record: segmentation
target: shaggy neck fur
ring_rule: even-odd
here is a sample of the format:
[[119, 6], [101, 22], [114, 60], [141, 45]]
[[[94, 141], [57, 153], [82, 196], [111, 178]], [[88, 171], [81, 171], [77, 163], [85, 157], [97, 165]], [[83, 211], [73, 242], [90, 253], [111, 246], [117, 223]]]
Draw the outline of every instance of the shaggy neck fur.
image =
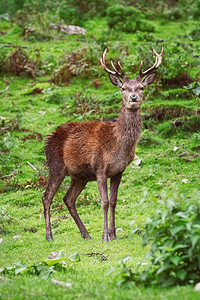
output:
[[141, 120], [140, 109], [133, 111], [122, 106], [119, 116], [117, 120], [116, 128], [118, 132], [120, 132], [122, 136], [125, 140], [131, 144], [133, 144], [137, 142], [139, 138], [141, 132], [142, 126]]

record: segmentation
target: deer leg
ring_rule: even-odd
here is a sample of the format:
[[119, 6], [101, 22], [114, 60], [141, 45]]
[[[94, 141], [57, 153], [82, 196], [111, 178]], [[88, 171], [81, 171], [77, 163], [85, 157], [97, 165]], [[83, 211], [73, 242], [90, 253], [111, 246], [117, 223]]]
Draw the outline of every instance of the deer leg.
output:
[[115, 221], [115, 210], [117, 201], [117, 197], [118, 189], [121, 179], [122, 175], [122, 173], [120, 173], [116, 175], [112, 177], [111, 176], [110, 185], [110, 220], [109, 233], [110, 239], [116, 239]]
[[49, 240], [53, 240], [50, 221], [50, 209], [53, 198], [63, 180], [66, 175], [66, 174], [63, 170], [59, 175], [55, 176], [55, 173], [54, 176], [52, 176], [50, 174], [47, 187], [44, 193], [42, 198], [44, 209], [44, 213], [46, 229], [46, 239]]
[[103, 220], [104, 224], [103, 229], [102, 241], [105, 242], [110, 241], [110, 239], [108, 231], [108, 213], [109, 203], [107, 189], [107, 178], [105, 177], [99, 176], [101, 177], [97, 177], [97, 182], [100, 195], [101, 199], [101, 204], [103, 212]]
[[68, 209], [70, 214], [73, 218], [77, 225], [80, 231], [82, 239], [83, 238], [91, 239], [91, 238], [83, 223], [80, 218], [78, 214], [75, 206], [75, 202], [78, 196], [86, 185], [87, 183], [88, 182], [84, 180], [72, 179], [70, 187], [63, 199], [64, 202]]

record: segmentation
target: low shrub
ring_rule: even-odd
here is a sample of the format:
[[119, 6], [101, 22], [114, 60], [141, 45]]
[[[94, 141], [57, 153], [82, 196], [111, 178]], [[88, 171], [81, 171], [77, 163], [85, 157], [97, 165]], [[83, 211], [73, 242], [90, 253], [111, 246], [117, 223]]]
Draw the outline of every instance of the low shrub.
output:
[[[149, 219], [145, 224], [142, 236], [143, 246], [146, 246], [150, 244], [150, 250], [134, 273], [131, 268], [126, 266], [125, 261], [122, 261], [123, 268], [118, 276], [118, 284], [126, 283], [132, 281], [138, 284], [144, 284], [145, 286], [154, 285], [169, 286], [190, 284], [194, 284], [199, 281], [200, 275], [200, 257], [199, 255], [200, 249], [200, 192], [199, 190], [196, 195], [187, 197], [181, 195], [176, 199], [176, 197], [170, 196], [163, 200], [159, 200], [157, 210]], [[148, 257], [150, 258], [150, 262], [146, 268], [139, 272], [138, 269]]]
[[52, 75], [51, 82], [52, 82], [58, 85], [65, 84], [69, 84], [71, 78], [74, 77], [79, 77], [86, 78], [96, 76], [98, 75], [101, 69], [99, 67], [98, 57], [100, 56], [100, 51], [99, 46], [95, 43], [93, 44], [92, 44], [88, 47], [80, 48], [75, 50], [68, 55], [67, 55], [59, 62], [60, 68], [54, 72], [53, 77]]
[[131, 6], [113, 5], [108, 7], [107, 12], [107, 20], [108, 26], [112, 29], [119, 31], [130, 32], [135, 32], [138, 30], [148, 32], [153, 32], [155, 29], [153, 25], [147, 21], [141, 11]]
[[198, 191], [197, 196], [185, 198], [184, 195], [180, 195], [180, 199], [175, 200], [172, 196], [164, 200], [160, 200], [156, 213], [147, 221], [142, 239], [143, 239], [143, 245], [145, 246], [151, 243], [149, 255], [151, 259], [151, 267], [147, 270], [143, 271], [140, 277], [146, 283], [156, 283], [166, 286], [199, 282], [200, 274], [200, 258], [199, 254], [200, 248], [200, 194]]

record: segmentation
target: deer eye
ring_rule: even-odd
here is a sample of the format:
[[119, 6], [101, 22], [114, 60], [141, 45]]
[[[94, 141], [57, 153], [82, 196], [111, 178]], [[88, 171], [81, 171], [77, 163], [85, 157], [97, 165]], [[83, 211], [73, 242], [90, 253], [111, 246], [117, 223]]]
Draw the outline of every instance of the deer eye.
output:
[[121, 90], [124, 91], [125, 91], [125, 87], [122, 87]]

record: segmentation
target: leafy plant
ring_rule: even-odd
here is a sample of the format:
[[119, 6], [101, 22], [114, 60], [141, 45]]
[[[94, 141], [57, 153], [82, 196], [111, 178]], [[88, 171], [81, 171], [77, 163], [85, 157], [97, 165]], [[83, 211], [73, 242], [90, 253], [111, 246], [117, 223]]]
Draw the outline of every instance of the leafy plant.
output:
[[197, 24], [196, 22], [196, 27], [190, 31], [191, 32], [187, 35], [190, 40], [193, 41], [199, 41], [200, 35], [200, 22], [198, 22]]
[[29, 265], [26, 265], [22, 260], [17, 263], [14, 267], [9, 267], [1, 268], [0, 270], [0, 274], [9, 274], [13, 275], [24, 274], [39, 276], [42, 278], [46, 279], [53, 275], [56, 271], [66, 270], [65, 266], [67, 261], [74, 262], [78, 262], [80, 259], [78, 252], [75, 253], [68, 257], [66, 257], [62, 251], [60, 251], [55, 259], [52, 259], [44, 260], [38, 263], [34, 263]]
[[86, 78], [95, 76], [100, 73], [99, 72], [100, 70], [99, 65], [97, 68], [98, 61], [97, 57], [99, 57], [100, 49], [99, 45], [97, 43], [93, 43], [87, 47], [80, 48], [73, 51], [73, 52], [66, 56], [59, 62], [60, 66], [58, 70], [55, 71], [51, 79], [51, 82], [53, 82], [58, 85], [65, 84], [69, 84], [72, 77], [79, 77]]
[[5, 226], [13, 221], [13, 218], [9, 215], [4, 207], [0, 206], [0, 234], [1, 234], [5, 232]]
[[191, 90], [193, 94], [199, 97], [200, 97], [200, 84], [198, 82], [194, 82], [188, 85], [189, 86], [184, 86], [185, 89], [190, 90]]
[[130, 270], [123, 264], [123, 270], [120, 276], [123, 277], [126, 273], [126, 279], [121, 283], [132, 280], [138, 283], [143, 283], [144, 285], [157, 284], [164, 286], [181, 285], [198, 282], [200, 277], [200, 203], [200, 193], [199, 191], [195, 197], [186, 198], [181, 194], [179, 201], [173, 197], [169, 197], [165, 200], [158, 200], [158, 207], [156, 211], [145, 224], [144, 232], [142, 235], [143, 246], [147, 246], [151, 243], [149, 252], [145, 258], [150, 257], [151, 262], [146, 269], [139, 273], [137, 268], [135, 273]]
[[74, 94], [68, 97], [67, 102], [62, 108], [62, 113], [64, 113], [66, 115], [72, 114], [76, 117], [77, 116], [79, 116], [79, 118], [84, 116], [86, 118], [93, 114], [96, 114], [101, 112], [101, 109], [95, 96], [92, 95], [86, 91], [85, 92], [85, 87], [81, 92], [77, 91], [76, 94]]
[[155, 30], [154, 26], [147, 21], [141, 11], [131, 6], [113, 5], [108, 7], [107, 12], [107, 22], [109, 27], [119, 31], [130, 32], [135, 32], [138, 30], [143, 31], [152, 32]]

